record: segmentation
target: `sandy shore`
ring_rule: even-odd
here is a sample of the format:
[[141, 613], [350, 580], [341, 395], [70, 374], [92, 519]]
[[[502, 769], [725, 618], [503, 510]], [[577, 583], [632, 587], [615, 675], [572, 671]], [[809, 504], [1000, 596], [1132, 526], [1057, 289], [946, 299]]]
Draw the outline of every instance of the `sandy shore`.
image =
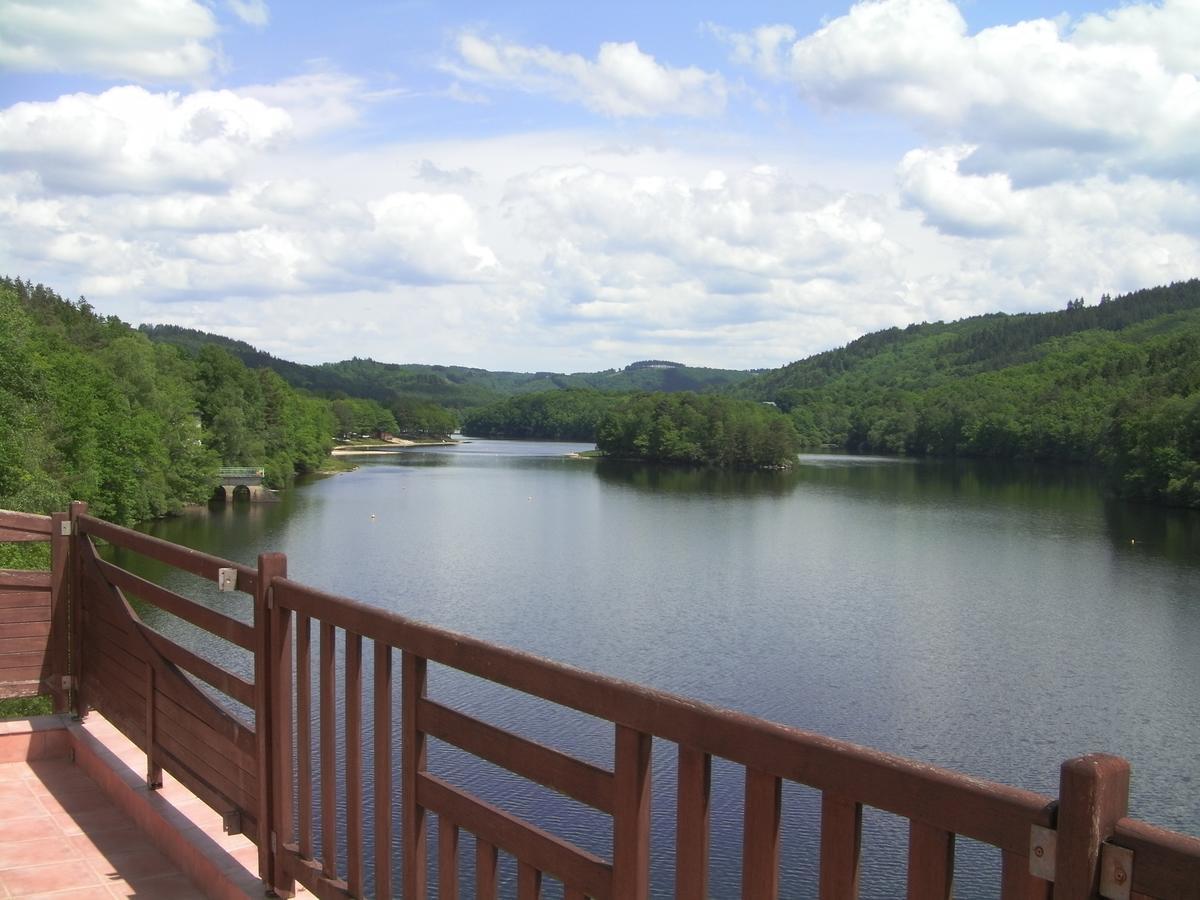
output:
[[360, 444], [334, 447], [330, 452], [330, 456], [374, 455], [390, 453], [398, 453], [409, 447], [420, 446], [438, 446], [451, 445], [457, 443], [456, 441], [416, 441], [400, 438], [395, 438], [390, 441], [376, 444]]

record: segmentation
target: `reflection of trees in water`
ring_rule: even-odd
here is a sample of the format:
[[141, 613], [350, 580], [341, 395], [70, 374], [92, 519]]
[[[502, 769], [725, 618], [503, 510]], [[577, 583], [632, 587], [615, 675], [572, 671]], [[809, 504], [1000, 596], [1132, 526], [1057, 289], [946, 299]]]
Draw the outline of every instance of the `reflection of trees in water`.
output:
[[798, 484], [789, 471], [767, 470], [736, 470], [712, 467], [696, 467], [614, 460], [599, 460], [595, 466], [596, 475], [606, 483], [654, 493], [689, 494], [733, 496], [784, 496], [793, 492]]
[[804, 483], [919, 505], [935, 504], [951, 501], [973, 501], [981, 503], [1094, 513], [1101, 502], [1100, 475], [1096, 470], [1081, 466], [1040, 463], [967, 460], [869, 459], [840, 457], [804, 459], [791, 473], [796, 480]]
[[1160, 506], [1112, 500], [1105, 503], [1103, 510], [1109, 538], [1113, 546], [1128, 550], [1133, 548], [1174, 563], [1200, 569], [1200, 510], [1165, 508]]

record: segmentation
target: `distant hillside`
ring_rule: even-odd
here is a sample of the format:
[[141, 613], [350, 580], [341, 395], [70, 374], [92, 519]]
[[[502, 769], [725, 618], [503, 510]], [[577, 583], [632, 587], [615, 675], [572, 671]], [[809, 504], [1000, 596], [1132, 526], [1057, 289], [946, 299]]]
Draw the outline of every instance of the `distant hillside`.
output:
[[982, 456], [1089, 462], [1108, 466], [1115, 487], [1122, 495], [1200, 507], [1200, 279], [1136, 292], [1089, 307], [1075, 300], [1063, 311], [1037, 314], [980, 316], [951, 323], [921, 324], [875, 332], [846, 345], [747, 380], [733, 388], [737, 395], [773, 402], [789, 414], [808, 443], [856, 451], [946, 456]]
[[414, 397], [454, 409], [483, 406], [514, 395], [569, 388], [589, 388], [619, 392], [644, 391], [710, 391], [723, 389], [753, 376], [751, 372], [690, 367], [662, 361], [645, 361], [632, 364], [622, 370], [568, 374], [546, 372], [524, 373], [488, 370], [456, 366], [384, 363], [360, 358], [313, 366], [282, 360], [240, 341], [205, 332], [168, 325], [141, 326], [141, 330], [153, 341], [179, 345], [193, 352], [212, 343], [233, 354], [252, 368], [271, 368], [292, 385], [326, 395], [342, 394], [373, 399], [388, 404], [398, 396]]

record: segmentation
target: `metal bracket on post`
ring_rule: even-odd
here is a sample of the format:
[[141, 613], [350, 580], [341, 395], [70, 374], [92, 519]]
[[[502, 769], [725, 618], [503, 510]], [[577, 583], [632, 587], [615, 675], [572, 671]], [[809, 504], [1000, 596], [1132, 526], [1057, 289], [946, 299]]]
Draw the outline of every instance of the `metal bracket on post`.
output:
[[222, 820], [223, 830], [225, 834], [234, 835], [242, 833], [242, 819], [241, 812], [237, 809], [232, 809], [222, 813]]
[[1132, 874], [1134, 855], [1132, 850], [1105, 842], [1101, 847], [1101, 871], [1099, 892], [1101, 897], [1111, 900], [1130, 900], [1132, 892]]
[[60, 521], [60, 536], [71, 536], [73, 532], [72, 529], [72, 524], [69, 520]]
[[217, 587], [220, 592], [229, 592], [236, 590], [237, 578], [237, 569], [230, 567], [223, 567], [218, 569]]
[[60, 676], [60, 688], [63, 690], [74, 690], [77, 686], [75, 677], [70, 675]]
[[1048, 882], [1055, 881], [1056, 865], [1057, 833], [1052, 829], [1034, 825], [1031, 829], [1029, 858], [1030, 864], [1029, 868], [1030, 874]]

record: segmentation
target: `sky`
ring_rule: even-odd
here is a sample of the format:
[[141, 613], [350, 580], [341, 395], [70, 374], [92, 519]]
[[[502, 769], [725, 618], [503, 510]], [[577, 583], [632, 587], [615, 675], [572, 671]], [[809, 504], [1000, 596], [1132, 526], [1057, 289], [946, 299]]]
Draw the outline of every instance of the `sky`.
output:
[[596, 371], [648, 358], [727, 368], [775, 367], [886, 327], [997, 312], [1042, 311], [1200, 275], [1200, 0], [1119, 3], [868, 0], [861, 2], [516, 3], [215, 0], [0, 0], [0, 272], [43, 283], [130, 323], [171, 323], [236, 337], [283, 358], [312, 364], [356, 357], [524, 371]]

